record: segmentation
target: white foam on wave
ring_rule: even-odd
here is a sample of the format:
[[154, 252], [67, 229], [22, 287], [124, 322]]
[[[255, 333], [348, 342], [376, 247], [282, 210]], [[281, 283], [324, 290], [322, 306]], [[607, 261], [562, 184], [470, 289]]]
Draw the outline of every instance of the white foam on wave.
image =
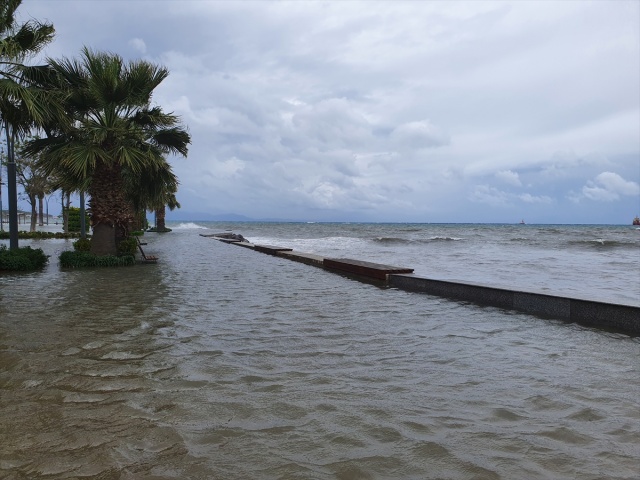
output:
[[198, 224], [193, 222], [187, 222], [185, 223], [181, 223], [177, 225], [171, 225], [170, 228], [175, 230], [190, 229], [207, 229], [207, 227]]
[[334, 254], [352, 251], [356, 252], [362, 250], [366, 244], [366, 239], [351, 237], [338, 236], [332, 237], [308, 238], [286, 238], [264, 237], [257, 237], [251, 236], [248, 240], [253, 244], [273, 245], [283, 247], [292, 248], [297, 251], [315, 254]]
[[460, 237], [440, 236], [433, 236], [429, 238], [429, 240], [436, 241], [460, 241], [464, 239]]

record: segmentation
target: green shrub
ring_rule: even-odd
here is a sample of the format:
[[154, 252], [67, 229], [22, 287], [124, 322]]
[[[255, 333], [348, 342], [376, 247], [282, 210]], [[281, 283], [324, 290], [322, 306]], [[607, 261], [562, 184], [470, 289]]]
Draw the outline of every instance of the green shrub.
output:
[[80, 251], [63, 251], [59, 257], [60, 263], [62, 267], [71, 267], [71, 268], [92, 266], [95, 261], [95, 255], [88, 252]]
[[96, 256], [96, 266], [105, 267], [123, 266], [127, 266], [134, 265], [136, 262], [134, 256], [130, 255], [124, 255], [120, 256]]
[[47, 263], [48, 259], [41, 248], [33, 249], [30, 247], [24, 247], [13, 250], [7, 249], [6, 245], [0, 245], [0, 270], [11, 271], [23, 271], [36, 270], [42, 268]]
[[89, 252], [91, 247], [91, 243], [90, 239], [86, 238], [81, 238], [73, 242], [73, 247], [75, 251], [84, 252]]
[[118, 252], [120, 256], [125, 255], [130, 255], [134, 256], [136, 253], [138, 245], [137, 240], [135, 236], [131, 236], [121, 241], [118, 244]]
[[[68, 212], [68, 232], [80, 232], [80, 208], [74, 207], [69, 207]], [[88, 231], [90, 224], [90, 218], [85, 212], [85, 226]]]
[[100, 256], [84, 251], [65, 251], [59, 256], [60, 263], [62, 267], [71, 268], [94, 267], [109, 267], [128, 266], [136, 264], [135, 257], [130, 255], [116, 256], [110, 255]]

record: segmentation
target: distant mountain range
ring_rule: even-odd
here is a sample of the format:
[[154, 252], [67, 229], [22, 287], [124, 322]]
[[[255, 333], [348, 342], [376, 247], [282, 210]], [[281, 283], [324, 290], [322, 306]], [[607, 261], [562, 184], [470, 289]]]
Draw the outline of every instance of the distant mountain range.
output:
[[248, 217], [243, 215], [231, 213], [213, 214], [211, 213], [176, 210], [172, 212], [167, 210], [166, 214], [166, 221], [225, 221], [248, 222], [260, 221], [263, 222], [282, 222], [297, 221], [295, 220], [270, 218], [268, 219], [264, 218], [260, 219]]

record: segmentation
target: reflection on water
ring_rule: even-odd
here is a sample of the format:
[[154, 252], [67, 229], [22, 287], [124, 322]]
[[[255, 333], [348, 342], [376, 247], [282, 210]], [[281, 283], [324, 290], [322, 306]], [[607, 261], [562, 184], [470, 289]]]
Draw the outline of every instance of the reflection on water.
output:
[[[161, 264], [122, 269], [60, 271], [55, 260], [43, 273], [0, 276], [0, 478], [93, 478], [97, 479], [246, 478], [388, 479], [393, 478], [637, 478], [640, 437], [640, 342], [635, 339], [513, 313], [367, 285], [308, 266], [216, 242], [188, 231], [148, 236], [148, 251], [161, 257]], [[62, 240], [44, 245], [50, 254], [68, 247]]]

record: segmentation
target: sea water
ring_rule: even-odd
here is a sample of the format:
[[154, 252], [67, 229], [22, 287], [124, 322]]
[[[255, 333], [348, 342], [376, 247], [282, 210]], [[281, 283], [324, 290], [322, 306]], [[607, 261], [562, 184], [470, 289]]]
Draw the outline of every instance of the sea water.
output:
[[145, 252], [160, 257], [159, 264], [117, 269], [63, 270], [56, 257], [72, 243], [62, 240], [20, 242], [44, 249], [52, 258], [43, 272], [0, 275], [0, 478], [191, 479], [512, 479], [633, 479], [640, 475], [640, 341], [636, 338], [528, 315], [366, 284], [319, 269], [199, 236], [230, 230], [251, 240], [326, 256], [354, 258], [410, 267], [423, 276], [505, 285], [630, 304], [638, 304], [639, 234], [633, 227], [216, 223], [169, 224], [173, 233], [145, 235]]
[[431, 278], [463, 281], [580, 298], [596, 299], [609, 302], [640, 305], [640, 229], [634, 226], [574, 225], [446, 224], [252, 223], [175, 223], [180, 229], [236, 230], [256, 244], [273, 244], [327, 257], [345, 257], [413, 268], [416, 274]]

